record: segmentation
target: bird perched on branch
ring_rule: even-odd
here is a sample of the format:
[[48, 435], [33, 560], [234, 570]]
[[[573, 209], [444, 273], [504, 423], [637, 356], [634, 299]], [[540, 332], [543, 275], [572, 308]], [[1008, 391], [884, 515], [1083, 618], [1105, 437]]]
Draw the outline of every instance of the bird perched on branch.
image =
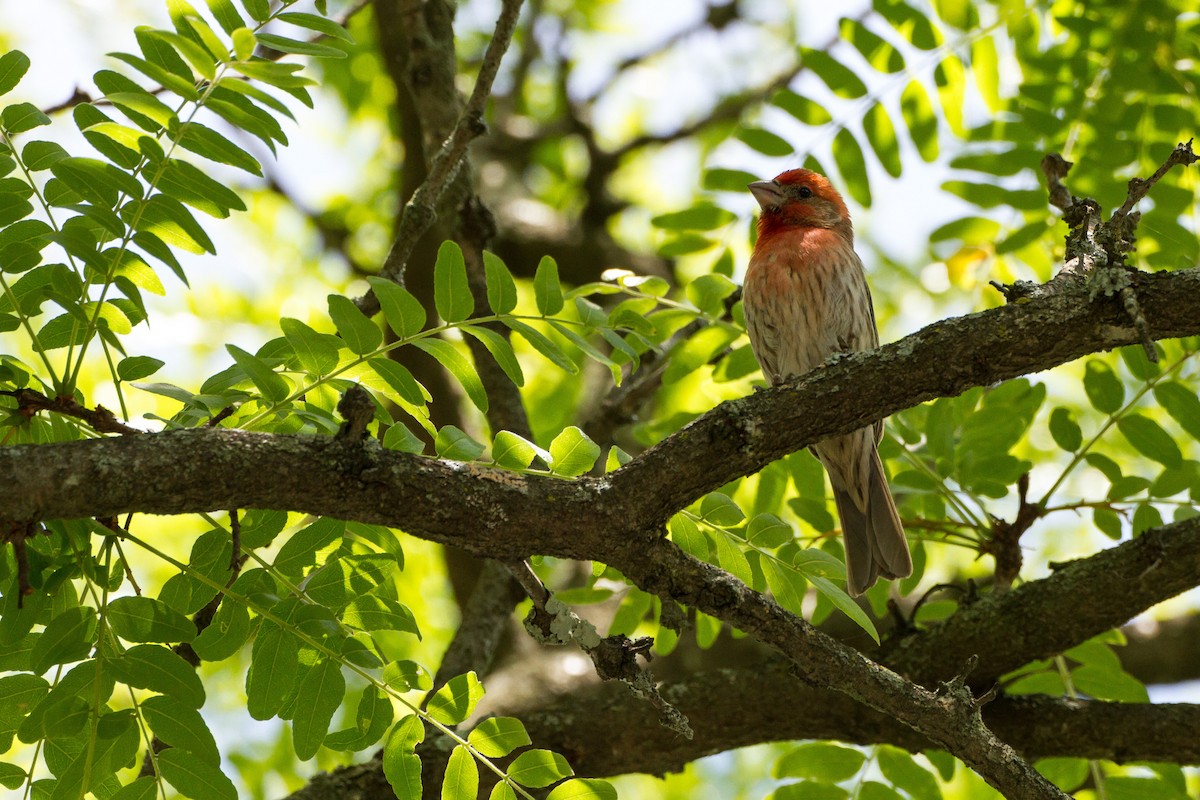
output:
[[[853, 228], [844, 200], [825, 177], [804, 168], [784, 172], [773, 180], [750, 183], [748, 188], [762, 208], [755, 247], [746, 273], [743, 295], [745, 317], [752, 348], [768, 380], [774, 385], [810, 371], [838, 353], [873, 349], [879, 344], [872, 302], [861, 261], [853, 247]], [[900, 578], [912, 574], [912, 563], [904, 534], [877, 450], [882, 431], [882, 421], [849, 434], [825, 439], [810, 448], [829, 474], [844, 536], [849, 594], [857, 596], [873, 585], [877, 577]]]

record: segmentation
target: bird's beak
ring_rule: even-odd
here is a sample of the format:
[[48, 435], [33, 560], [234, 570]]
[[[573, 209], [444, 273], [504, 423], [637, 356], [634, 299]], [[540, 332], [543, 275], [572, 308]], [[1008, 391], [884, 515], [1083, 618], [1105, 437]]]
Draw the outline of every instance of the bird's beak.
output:
[[765, 210], [779, 207], [783, 200], [783, 194], [781, 188], [777, 182], [773, 181], [758, 181], [748, 184], [748, 188], [761, 207]]

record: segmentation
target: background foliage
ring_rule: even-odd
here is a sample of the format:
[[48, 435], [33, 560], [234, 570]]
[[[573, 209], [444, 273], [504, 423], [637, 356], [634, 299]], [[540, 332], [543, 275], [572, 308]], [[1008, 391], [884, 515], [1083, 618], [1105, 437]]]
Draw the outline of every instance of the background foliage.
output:
[[[13, 49], [0, 60], [0, 315], [4, 445], [45, 444], [141, 430], [209, 426], [335, 436], [342, 392], [361, 384], [375, 401], [371, 426], [385, 448], [569, 479], [612, 470], [723, 400], [748, 394], [760, 377], [743, 332], [737, 287], [752, 235], [747, 182], [801, 164], [830, 174], [852, 202], [884, 341], [946, 316], [1002, 303], [987, 281], [1049, 280], [1063, 251], [1036, 165], [1051, 150], [1075, 161], [1071, 190], [1117, 206], [1130, 176], [1147, 175], [1197, 127], [1199, 17], [1183, 3], [874, 2], [837, 19], [808, 3], [679, 4], [678, 17], [650, 24], [637, 4], [530, 0], [463, 179], [495, 217], [481, 265], [447, 213], [409, 261], [405, 287], [377, 275], [401, 208], [440, 142], [418, 89], [399, 85], [388, 20], [414, 11], [392, 2], [353, 8], [208, 0], [202, 9], [172, 0], [120, 45], [70, 102], [27, 90], [21, 79], [51, 68]], [[470, 797], [503, 774], [491, 797], [530, 797], [572, 774], [567, 758], [533, 743], [514, 716], [461, 725], [477, 711], [529, 702], [502, 672], [558, 673], [512, 643], [496, 679], [471, 673], [432, 680], [474, 578], [466, 558], [378, 526], [255, 509], [194, 517], [7, 522], [1, 570], [0, 785], [32, 797], [282, 796], [314, 772], [382, 752], [383, 774], [400, 796], [421, 796], [417, 742], [438, 731], [453, 738], [441, 797]], [[1200, 492], [1200, 402], [1195, 339], [1161, 341], [1155, 364], [1137, 346], [895, 414], [881, 448], [914, 549], [915, 575], [850, 601], [823, 472], [808, 453], [796, 453], [677, 512], [668, 528], [675, 544], [863, 647], [887, 634], [890, 596], [922, 627], [954, 614], [961, 593], [925, 594], [938, 583], [976, 581], [988, 591], [1049, 574], [1050, 564], [1194, 515]], [[984, 797], [991, 789], [945, 754], [810, 742], [773, 744], [700, 763], [669, 779], [567, 780], [549, 797], [692, 796], [706, 784], [731, 797]], [[662, 619], [673, 611], [610, 568], [542, 559], [533, 566], [552, 591], [607, 632], [651, 636], [666, 671], [710, 666], [741, 645], [716, 621], [697, 612], [682, 637]], [[1147, 677], [1127, 673], [1117, 655], [1126, 637], [1116, 630], [1003, 679], [1005, 691], [1145, 703]], [[1197, 259], [1195, 176], [1178, 171], [1156, 186], [1139, 231], [1136, 266], [1157, 271], [1194, 267]], [[1198, 781], [1175, 764], [1133, 766], [1064, 758], [1039, 765], [1063, 789], [1097, 797], [1185, 797]], [[454, 38], [462, 87], [477, 75], [498, 9], [482, 0], [458, 8]], [[1036, 508], [1017, 573], [993, 576], [998, 530], [1028, 505]], [[487, 358], [520, 393], [529, 426], [498, 422], [506, 403], [481, 376]], [[365, 316], [353, 300], [370, 287], [383, 313]], [[1160, 612], [1185, 619], [1192, 607], [1184, 597]]]

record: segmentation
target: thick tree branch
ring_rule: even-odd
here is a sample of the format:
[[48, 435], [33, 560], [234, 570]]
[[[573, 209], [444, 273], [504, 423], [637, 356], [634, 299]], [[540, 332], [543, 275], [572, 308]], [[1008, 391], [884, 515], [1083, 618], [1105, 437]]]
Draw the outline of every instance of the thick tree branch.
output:
[[[288, 508], [388, 524], [434, 540], [458, 544], [482, 555], [513, 557], [539, 553], [600, 560], [615, 565], [641, 587], [694, 606], [751, 633], [789, 657], [808, 681], [842, 691], [919, 729], [971, 765], [994, 785], [1054, 796], [1026, 767], [979, 723], [968, 698], [925, 692], [838, 644], [718, 570], [688, 557], [658, 535], [658, 527], [671, 512], [703, 493], [825, 435], [847, 431], [917, 401], [1045, 368], [1088, 352], [1128, 342], [1135, 335], [1104, 302], [1084, 304], [1068, 293], [941, 323], [875, 353], [846, 359], [790, 386], [726, 404], [607, 478], [569, 482], [521, 477], [486, 468], [413, 458], [316, 437], [263, 436], [234, 431], [178, 431], [155, 435], [0, 450], [0, 472], [17, 475], [15, 497], [6, 505], [12, 518], [73, 517], [139, 510], [169, 514], [227, 506]], [[1177, 336], [1197, 332], [1189, 301], [1199, 274], [1193, 271], [1139, 277], [1155, 336]], [[858, 393], [844, 389], [855, 373], [862, 373]], [[691, 463], [720, 465], [697, 476]], [[648, 471], [664, 457], [672, 469]], [[795, 408], [811, 408], [815, 413], [799, 419]], [[1172, 288], [1185, 300], [1172, 302]]]
[[[594, 556], [562, 535], [577, 530], [652, 530], [675, 511], [708, 492], [825, 437], [840, 434], [926, 400], [1050, 368], [1084, 355], [1138, 342], [1136, 334], [1118, 307], [1106, 301], [1085, 302], [1086, 291], [1066, 292], [939, 322], [879, 350], [847, 357], [791, 383], [722, 404], [607, 477], [572, 482], [347, 445], [322, 437], [271, 435], [225, 430], [185, 431], [44, 445], [0, 448], [0, 473], [13, 477], [0, 485], [0, 506], [11, 520], [100, 516], [138, 511], [171, 514], [226, 508], [283, 508], [392, 525], [416, 535], [505, 559], [543, 553], [587, 559]], [[1136, 285], [1156, 339], [1200, 334], [1193, 298], [1200, 294], [1200, 269], [1137, 275]]]
[[[585, 687], [544, 705], [500, 709], [521, 718], [534, 741], [564, 754], [579, 774], [605, 776], [638, 772], [658, 774], [679, 770], [697, 758], [762, 742], [804, 739], [831, 739], [860, 745], [889, 744], [915, 752], [935, 747], [929, 740], [889, 716], [864, 706], [841, 694], [817, 689], [797, 681], [783, 660], [748, 667], [702, 672], [662, 686], [663, 695], [691, 719], [697, 734], [687, 741], [658, 726], [653, 711], [608, 684]], [[1184, 764], [1200, 763], [1200, 742], [1194, 734], [1200, 724], [1200, 704], [1129, 704], [1035, 696], [1002, 697], [983, 707], [984, 723], [1029, 760], [1050, 757], [1081, 757], [1125, 762], [1145, 760]]]
[[979, 664], [969, 677], [971, 685], [985, 688], [1002, 675], [1032, 660], [1053, 656], [1100, 633], [1118, 627], [1145, 610], [1200, 583], [1200, 517], [1149, 530], [1134, 539], [1062, 567], [1050, 578], [1029, 582], [1008, 593], [988, 593], [933, 628], [901, 641], [895, 651], [883, 656], [882, 662], [922, 683], [946, 679], [955, 675], [955, 665], [970, 657], [979, 656]]

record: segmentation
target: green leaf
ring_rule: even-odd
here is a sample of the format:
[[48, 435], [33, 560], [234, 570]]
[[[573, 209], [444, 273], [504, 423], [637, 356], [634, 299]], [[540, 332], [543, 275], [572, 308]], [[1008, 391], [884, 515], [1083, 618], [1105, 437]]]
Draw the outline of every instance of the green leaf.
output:
[[95, 611], [89, 607], [74, 607], [66, 610], [54, 617], [47, 625], [35, 644], [30, 655], [31, 673], [41, 674], [52, 666], [86, 659], [92, 647], [98, 620]]
[[[162, 194], [155, 194], [145, 200], [126, 204], [120, 211], [121, 217], [128, 224], [141, 233], [150, 234], [161, 241], [197, 255], [206, 252], [215, 254], [215, 247], [203, 229], [179, 201]], [[165, 247], [154, 252], [147, 246], [151, 242], [143, 237], [139, 242], [153, 256], [171, 265], [174, 258]], [[182, 275], [181, 269], [176, 272]]]
[[311, 30], [329, 37], [340, 39], [352, 43], [353, 39], [347, 30], [340, 24], [335, 21], [324, 17], [302, 12], [284, 12], [276, 15], [276, 19]]
[[[135, 36], [143, 55], [147, 61], [163, 69], [181, 81], [194, 82], [195, 76], [192, 70], [168, 37], [178, 36], [172, 32], [158, 30], [145, 26], [140, 26], [135, 29]], [[198, 46], [193, 41], [192, 46]]]
[[767, 584], [776, 600], [781, 606], [795, 614], [799, 615], [803, 614], [803, 605], [806, 588], [805, 580], [795, 569], [788, 565], [783, 564], [772, 558], [762, 558], [761, 563]]
[[774, 514], [768, 513], [760, 513], [752, 517], [747, 527], [746, 536], [748, 541], [758, 546], [773, 549], [793, 540], [793, 532], [792, 527]]
[[397, 566], [395, 557], [390, 554], [351, 554], [343, 553], [332, 556], [323, 566], [309, 574], [306, 580], [307, 593], [312, 600], [333, 610], [341, 609], [357, 597], [366, 596], [386, 581], [394, 572]]
[[573, 330], [572, 326], [562, 323], [555, 319], [550, 319], [550, 324], [557, 332], [590, 358], [608, 367], [612, 373], [614, 381], [619, 384], [622, 376], [620, 366], [611, 358]]
[[213, 736], [199, 712], [173, 698], [162, 695], [156, 695], [142, 700], [140, 706], [141, 712], [156, 737], [173, 747], [187, 751], [204, 763], [215, 767], [220, 764], [220, 754]]
[[343, 622], [350, 627], [365, 631], [383, 630], [410, 633], [422, 638], [414, 616], [408, 608], [395, 600], [375, 595], [363, 595], [352, 600], [346, 608], [342, 617]]
[[757, 181], [758, 177], [748, 172], [741, 170], [718, 168], [705, 170], [702, 184], [704, 189], [715, 191], [726, 191], [742, 193], [746, 192], [748, 184]]
[[469, 743], [485, 756], [491, 758], [500, 758], [508, 755], [516, 749], [530, 745], [532, 742], [522, 723], [518, 719], [510, 717], [492, 717], [482, 721], [471, 732], [468, 737]]
[[725, 307], [724, 302], [738, 287], [727, 276], [712, 273], [701, 275], [687, 285], [687, 297], [698, 309], [707, 314], [718, 318], [724, 315]]
[[398, 362], [386, 356], [378, 356], [368, 360], [368, 365], [405, 401], [415, 406], [423, 406], [431, 399], [426, 391], [417, 381], [408, 369]]
[[712, 247], [717, 243], [702, 234], [686, 233], [671, 239], [660, 246], [657, 253], [664, 258], [675, 258], [704, 251]]
[[251, 59], [258, 44], [257, 37], [247, 28], [240, 28], [232, 32], [232, 40], [235, 57], [240, 61], [245, 61]]
[[534, 749], [520, 753], [509, 766], [506, 773], [512, 780], [524, 786], [535, 788], [541, 788], [573, 775], [573, 771], [563, 756], [548, 750]]
[[1087, 363], [1084, 379], [1084, 388], [1090, 402], [1095, 409], [1104, 413], [1111, 414], [1120, 409], [1124, 401], [1124, 387], [1120, 380], [1108, 365], [1098, 360], [1091, 360]]
[[617, 800], [618, 796], [616, 789], [605, 781], [593, 778], [581, 778], [568, 780], [556, 787], [549, 795], [547, 800]]
[[709, 556], [708, 540], [700, 531], [695, 522], [687, 514], [679, 513], [671, 517], [668, 522], [668, 528], [672, 541], [684, 551], [702, 560], [708, 560]]
[[383, 753], [383, 771], [398, 800], [422, 800], [421, 763], [414, 751], [416, 746], [424, 739], [424, 728], [420, 718], [413, 714], [404, 718], [393, 727], [385, 745]]
[[274, 403], [282, 402], [290, 393], [291, 388], [288, 382], [271, 368], [267, 363], [258, 357], [243, 350], [235, 345], [227, 344], [226, 348], [240, 368], [244, 370], [255, 386], [265, 399]]
[[901, 114], [908, 126], [911, 138], [922, 159], [928, 163], [937, 159], [939, 153], [938, 130], [937, 118], [931, 101], [920, 81], [913, 79], [901, 94]]
[[157, 372], [165, 364], [161, 360], [147, 356], [133, 356], [122, 359], [117, 366], [117, 373], [121, 380], [126, 381], [140, 380]]
[[221, 134], [199, 123], [192, 121], [183, 126], [171, 125], [170, 135], [181, 147], [213, 161], [238, 168], [256, 176], [262, 176], [261, 166], [253, 156]]
[[280, 52], [314, 57], [337, 58], [345, 58], [347, 54], [343, 49], [319, 43], [291, 38], [269, 33], [259, 32], [256, 37], [260, 44], [264, 45]]
[[50, 686], [43, 678], [25, 673], [20, 673], [0, 677], [0, 745], [6, 752], [10, 749], [13, 736], [28, 713], [40, 703], [50, 691]]
[[1059, 447], [1068, 452], [1076, 452], [1082, 444], [1082, 433], [1080, 427], [1074, 420], [1069, 409], [1058, 407], [1052, 411], [1049, 422], [1050, 433]]
[[832, 117], [822, 105], [789, 89], [785, 88], [778, 91], [770, 100], [771, 104], [783, 110], [805, 125], [817, 127], [825, 125], [832, 121]]
[[476, 800], [478, 792], [479, 775], [473, 756], [465, 745], [458, 745], [453, 750], [448, 761], [441, 790], [441, 800]]
[[840, 22], [840, 30], [842, 39], [851, 43], [862, 55], [865, 60], [878, 71], [888, 73], [895, 73], [904, 69], [904, 60], [898, 51], [888, 42], [870, 30], [860, 20], [844, 18]]
[[902, 171], [902, 165], [896, 131], [883, 103], [877, 103], [868, 110], [863, 119], [864, 130], [873, 151], [886, 171], [893, 177], [899, 177]]
[[205, 0], [207, 5], [213, 16], [227, 34], [231, 34], [238, 29], [244, 27], [245, 23], [230, 0]]
[[756, 151], [769, 157], [780, 157], [791, 156], [795, 151], [792, 145], [785, 138], [766, 130], [755, 127], [742, 127], [737, 134], [738, 139]]
[[850, 779], [859, 772], [866, 760], [864, 754], [856, 750], [827, 742], [815, 742], [798, 745], [775, 762], [771, 777], [780, 778], [809, 778], [823, 782], [834, 783]]
[[507, 267], [499, 257], [488, 251], [484, 251], [483, 257], [489, 307], [496, 314], [510, 314], [516, 306], [518, 301], [517, 289], [514, 279]]
[[871, 194], [865, 160], [860, 146], [850, 129], [842, 128], [835, 137], [832, 148], [833, 155], [850, 196], [861, 206], [871, 206]]
[[193, 667], [167, 647], [153, 644], [142, 644], [134, 647], [109, 662], [113, 673], [120, 681], [132, 687], [146, 689], [170, 696], [194, 708], [199, 708], [204, 704], [205, 694], [203, 686]]
[[107, 800], [154, 800], [158, 795], [158, 785], [154, 777], [148, 776], [143, 776], [124, 786], [111, 795]]
[[696, 230], [709, 231], [725, 226], [736, 219], [736, 215], [724, 209], [709, 203], [701, 203], [681, 211], [668, 213], [656, 216], [651, 219], [651, 224], [656, 227], [668, 230]]
[[782, 785], [769, 795], [767, 800], [847, 800], [850, 796], [846, 790], [835, 785], [806, 781]]
[[297, 73], [303, 68], [301, 64], [276, 62], [255, 57], [245, 60], [230, 62], [229, 66], [249, 78], [261, 81], [271, 86], [282, 89], [296, 96], [311, 107], [312, 102], [303, 88], [316, 82]]
[[375, 351], [382, 343], [382, 332], [379, 327], [362, 313], [349, 298], [339, 294], [330, 294], [327, 299], [329, 315], [352, 353], [363, 355]]
[[1179, 790], [1160, 777], [1140, 777], [1124, 775], [1105, 776], [1106, 797], [1110, 800], [1186, 800], [1187, 793]]
[[344, 536], [345, 532], [345, 522], [328, 517], [322, 517], [292, 536], [280, 549], [274, 561], [274, 567], [287, 577], [299, 579], [305, 568], [312, 565], [316, 562], [317, 553]]
[[444, 241], [440, 247], [434, 269], [435, 306], [440, 317], [448, 323], [462, 322], [474, 313], [474, 302], [467, 276], [464, 258], [460, 248], [454, 241]]
[[[143, 34], [139, 35], [139, 43], [144, 45], [148, 39], [157, 39], [163, 47], [172, 49], [182, 56], [191, 67], [205, 79], [210, 80], [216, 77], [216, 64], [212, 54], [205, 48], [195, 41], [174, 32], [162, 30], [144, 30]], [[174, 69], [183, 77], [189, 77], [189, 75]], [[171, 68], [169, 64], [164, 63], [161, 65]], [[156, 60], [148, 55], [151, 61]]]
[[535, 300], [540, 314], [544, 316], [552, 316], [559, 313], [565, 304], [559, 279], [557, 262], [548, 255], [541, 258], [534, 277]]
[[335, 369], [339, 363], [338, 343], [335, 337], [319, 333], [300, 320], [284, 317], [280, 321], [281, 330], [294, 350], [304, 370], [315, 376], [323, 376]]
[[246, 679], [247, 710], [254, 719], [264, 720], [269, 719], [281, 711], [298, 676], [299, 668], [299, 640], [292, 634], [273, 624], [264, 623], [256, 636], [251, 655], [251, 663]]
[[171, 748], [159, 753], [157, 757], [158, 768], [164, 779], [183, 795], [198, 800], [237, 800], [237, 793], [233, 783], [220, 769], [218, 765], [210, 765], [194, 757], [187, 750]]
[[806, 572], [806, 578], [814, 588], [832, 602], [835, 607], [840, 610], [866, 632], [878, 645], [880, 638], [872, 622], [862, 609], [846, 592], [826, 578]]
[[439, 430], [435, 442], [435, 451], [439, 457], [452, 460], [467, 461], [474, 461], [486, 450], [485, 446], [472, 438], [465, 432], [453, 425], [447, 425]]
[[50, 118], [35, 106], [29, 103], [19, 103], [5, 107], [0, 113], [0, 126], [11, 134], [21, 133], [50, 123]]
[[727, 533], [721, 532], [714, 537], [716, 548], [717, 561], [720, 566], [748, 586], [752, 586], [754, 579], [754, 573], [745, 554], [735, 541], [734, 537]]
[[116, 166], [94, 159], [69, 157], [56, 161], [50, 168], [52, 173], [87, 201], [112, 209], [117, 207], [119, 199], [123, 196], [136, 199], [141, 198], [143, 193], [142, 184], [135, 178]]
[[411, 338], [422, 331], [426, 321], [426, 312], [420, 301], [403, 287], [392, 281], [371, 275], [367, 280], [374, 291], [389, 326], [400, 339]]
[[295, 755], [301, 760], [307, 760], [315, 755], [324, 740], [333, 716], [341, 704], [346, 686], [339, 661], [323, 657], [317, 665], [308, 670], [299, 687], [299, 701], [293, 721], [293, 739]]
[[11, 790], [15, 790], [21, 787], [29, 778], [28, 773], [23, 769], [13, 764], [4, 763], [0, 763], [0, 785]]
[[231, 602], [223, 602], [219, 607], [210, 625], [193, 641], [192, 645], [198, 655], [206, 661], [220, 661], [230, 657], [241, 650], [251, 633], [251, 624], [248, 611], [243, 605]]
[[458, 725], [470, 716], [478, 702], [484, 696], [484, 688], [473, 671], [452, 678], [431, 697], [427, 705], [427, 711], [430, 717], [446, 726]]
[[525, 380], [522, 369], [508, 340], [500, 334], [486, 327], [470, 325], [462, 327], [462, 331], [476, 338], [483, 344], [512, 383], [518, 387], [524, 386]]
[[197, 635], [196, 627], [187, 617], [172, 609], [159, 600], [142, 596], [129, 596], [115, 599], [108, 605], [106, 618], [114, 632], [124, 640], [132, 642], [189, 642]]
[[528, 467], [537, 453], [537, 447], [517, 434], [501, 430], [494, 438], [492, 446], [492, 459], [496, 465], [504, 468], [520, 470]]
[[878, 764], [883, 774], [894, 786], [907, 792], [916, 800], [941, 800], [941, 792], [934, 777], [928, 770], [917, 764], [910, 754], [896, 748], [884, 746], [877, 753]]
[[1170, 435], [1155, 421], [1141, 414], [1131, 413], [1118, 419], [1117, 426], [1122, 435], [1142, 454], [1170, 468], [1176, 469], [1182, 466], [1183, 457], [1178, 445]]
[[800, 47], [801, 64], [820, 78], [833, 93], [842, 98], [851, 99], [859, 98], [866, 94], [867, 90], [865, 85], [852, 70], [842, 64], [829, 54], [821, 50]]
[[601, 454], [601, 448], [576, 426], [569, 426], [559, 433], [549, 446], [552, 473], [568, 477], [578, 477], [590, 471]]
[[452, 344], [436, 337], [430, 337], [413, 341], [413, 345], [432, 356], [454, 376], [463, 387], [468, 397], [480, 411], [486, 413], [488, 409], [488, 400], [486, 392], [479, 377], [470, 361]]
[[159, 168], [157, 186], [160, 190], [180, 201], [216, 218], [227, 218], [232, 210], [245, 211], [246, 207], [240, 196], [226, 185], [211, 178], [192, 164], [178, 159], [168, 159]]
[[518, 800], [515, 792], [510, 784], [501, 780], [494, 785], [489, 796], [489, 800]]
[[519, 320], [507, 319], [503, 322], [517, 333], [536, 350], [544, 356], [552, 363], [569, 374], [574, 375], [579, 372], [579, 368], [562, 349], [543, 333]]
[[1154, 389], [1155, 398], [1177, 423], [1190, 435], [1200, 441], [1200, 399], [1195, 391], [1176, 381], [1169, 381], [1158, 384]]
[[10, 50], [0, 57], [0, 95], [6, 94], [14, 88], [26, 73], [31, 63], [29, 57], [19, 50]]
[[35, 140], [27, 143], [22, 151], [22, 159], [27, 169], [34, 172], [48, 169], [61, 160], [70, 156], [61, 145], [54, 142]]
[[730, 496], [720, 492], [713, 492], [703, 497], [700, 507], [700, 515], [706, 522], [723, 527], [729, 527], [737, 525], [744, 520], [745, 515], [741, 508]]
[[356, 723], [354, 728], [331, 733], [325, 738], [324, 746], [330, 749], [350, 751], [358, 751], [377, 743], [383, 736], [393, 720], [393, 711], [391, 702], [386, 693], [374, 686], [368, 685], [363, 690], [356, 708]]

